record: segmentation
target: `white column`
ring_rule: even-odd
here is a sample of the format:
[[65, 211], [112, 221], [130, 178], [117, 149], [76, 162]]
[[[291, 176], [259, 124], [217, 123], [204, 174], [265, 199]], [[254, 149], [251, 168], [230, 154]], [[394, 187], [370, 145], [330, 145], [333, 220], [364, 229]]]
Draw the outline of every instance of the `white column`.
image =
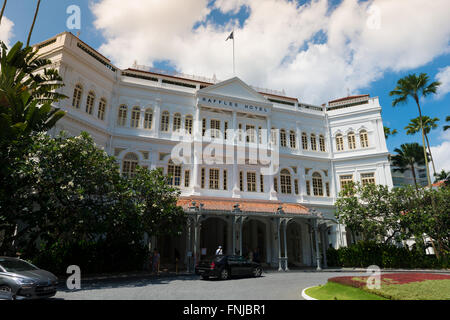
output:
[[276, 223], [277, 231], [278, 249], [278, 264], [279, 266], [278, 271], [283, 271], [282, 267], [281, 266], [281, 258], [282, 260], [281, 253], [281, 247], [280, 230], [280, 219], [278, 218]]
[[320, 261], [320, 254], [318, 237], [317, 230], [317, 219], [314, 219], [313, 226], [315, 242], [316, 260], [317, 266], [316, 270], [321, 270]]
[[157, 137], [159, 137], [160, 131], [161, 113], [161, 106], [160, 108], [161, 101], [160, 99], [156, 99], [153, 122], [154, 122], [153, 126], [156, 138]]
[[240, 218], [240, 222], [239, 227], [240, 227], [239, 236], [239, 241], [240, 255], [243, 255], [242, 240], [243, 234], [242, 230], [243, 232], [243, 217]]
[[288, 266], [287, 246], [287, 239], [286, 241], [287, 235], [286, 236], [287, 230], [287, 221], [285, 221], [283, 226], [284, 236], [284, 243], [285, 259], [285, 271], [289, 271]]
[[[232, 197], [240, 197], [239, 192], [240, 192], [238, 184], [239, 178], [238, 176], [239, 174], [237, 162], [237, 151], [235, 146], [237, 146], [236, 140], [237, 138], [237, 126], [236, 111], [233, 111], [232, 127], [233, 129], [233, 168], [232, 172], [233, 176], [233, 180]], [[242, 255], [242, 250], [241, 253]]]

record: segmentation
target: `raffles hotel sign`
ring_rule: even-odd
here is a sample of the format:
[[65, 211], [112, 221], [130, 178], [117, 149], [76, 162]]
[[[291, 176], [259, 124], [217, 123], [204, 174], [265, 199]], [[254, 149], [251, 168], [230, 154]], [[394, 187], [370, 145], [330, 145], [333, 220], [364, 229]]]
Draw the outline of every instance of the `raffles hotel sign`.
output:
[[199, 97], [198, 100], [199, 104], [206, 106], [216, 107], [229, 110], [234, 110], [242, 112], [260, 114], [270, 114], [271, 108], [271, 103], [265, 103], [262, 105], [258, 105], [249, 103], [245, 103], [234, 101], [231, 99], [222, 98], [206, 97]]

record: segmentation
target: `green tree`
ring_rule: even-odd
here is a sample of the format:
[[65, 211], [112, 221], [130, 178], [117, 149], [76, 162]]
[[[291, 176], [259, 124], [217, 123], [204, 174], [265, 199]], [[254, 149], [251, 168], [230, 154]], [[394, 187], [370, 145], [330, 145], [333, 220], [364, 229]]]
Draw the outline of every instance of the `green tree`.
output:
[[[450, 125], [444, 125], [443, 130], [446, 131], [446, 130], [450, 129]], [[450, 120], [450, 116], [447, 116], [445, 120], [447, 122], [449, 122]]]
[[397, 154], [392, 157], [393, 166], [395, 166], [394, 171], [398, 171], [402, 173], [408, 170], [412, 170], [411, 171], [415, 185], [417, 189], [417, 181], [415, 171], [415, 165], [424, 165], [425, 161], [422, 152], [422, 147], [417, 143], [412, 143], [408, 144], [403, 144], [398, 148], [393, 149]]
[[398, 133], [396, 129], [391, 130], [389, 127], [384, 126], [384, 131], [385, 139], [389, 139], [387, 138], [392, 135], [393, 136], [397, 134]]
[[[438, 127], [437, 123], [440, 119], [435, 117], [436, 118], [431, 119], [431, 118], [427, 116], [423, 116], [422, 118], [422, 122], [424, 129], [426, 141], [433, 168], [433, 172], [435, 176], [436, 174], [436, 170], [432, 154], [428, 137], [428, 135], [432, 129], [436, 129]], [[406, 132], [408, 135], [412, 135], [420, 131], [421, 131], [420, 123], [420, 119], [417, 117], [418, 118], [411, 119], [410, 123], [404, 128], [408, 131]]]
[[397, 85], [394, 90], [389, 93], [390, 96], [394, 96], [397, 98], [394, 99], [392, 104], [394, 107], [400, 104], [405, 104], [410, 96], [416, 103], [419, 113], [419, 122], [422, 135], [423, 156], [425, 160], [425, 163], [427, 175], [428, 185], [431, 185], [431, 180], [428, 165], [428, 159], [426, 151], [424, 126], [422, 122], [422, 113], [420, 105], [419, 100], [421, 96], [425, 97], [432, 94], [435, 94], [440, 83], [441, 82], [433, 82], [429, 84], [429, 77], [426, 73], [422, 73], [418, 76], [415, 74], [411, 74], [402, 78], [398, 80]]
[[386, 243], [400, 238], [404, 227], [400, 219], [400, 214], [402, 205], [399, 201], [405, 197], [396, 197], [396, 193], [390, 192], [388, 187], [383, 185], [368, 184], [364, 186], [358, 183], [346, 186], [340, 193], [336, 203], [336, 216], [339, 221], [344, 224], [354, 233], [361, 234], [364, 241], [371, 240], [377, 240]]
[[436, 180], [437, 181], [445, 180], [450, 177], [450, 172], [446, 172], [443, 168], [438, 174], [435, 174]]

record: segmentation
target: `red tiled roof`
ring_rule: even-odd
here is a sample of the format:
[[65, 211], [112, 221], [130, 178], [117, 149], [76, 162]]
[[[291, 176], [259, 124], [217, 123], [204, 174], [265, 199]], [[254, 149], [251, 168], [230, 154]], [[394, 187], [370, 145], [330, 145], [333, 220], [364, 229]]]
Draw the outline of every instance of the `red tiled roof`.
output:
[[232, 211], [234, 205], [238, 203], [241, 211], [246, 212], [257, 212], [276, 213], [280, 205], [281, 205], [283, 212], [289, 214], [300, 214], [305, 215], [309, 214], [309, 209], [300, 204], [292, 203], [283, 203], [279, 201], [261, 200], [240, 199], [236, 199], [213, 197], [205, 197], [194, 196], [190, 197], [181, 197], [176, 204], [186, 210], [192, 206], [192, 201], [195, 201], [197, 207], [201, 202], [203, 205], [203, 210], [211, 210]]
[[445, 183], [445, 181], [443, 180], [439, 181], [438, 181], [432, 184], [433, 187], [440, 187], [444, 185]]
[[366, 94], [362, 95], [358, 95], [350, 96], [329, 101], [329, 103], [339, 102], [342, 101], [349, 100], [357, 98], [365, 97], [369, 97], [369, 94]]

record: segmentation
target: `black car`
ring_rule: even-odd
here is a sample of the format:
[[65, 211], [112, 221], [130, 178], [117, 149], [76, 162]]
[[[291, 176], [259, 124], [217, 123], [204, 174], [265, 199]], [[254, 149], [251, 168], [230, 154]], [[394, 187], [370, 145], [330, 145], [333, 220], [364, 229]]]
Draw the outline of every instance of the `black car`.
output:
[[32, 298], [47, 298], [55, 295], [56, 293], [57, 277], [49, 272], [41, 269], [21, 259], [9, 257], [0, 257], [0, 291], [3, 300], [9, 296], [15, 299]]
[[211, 277], [216, 277], [225, 280], [233, 276], [249, 276], [260, 277], [262, 274], [262, 268], [260, 264], [249, 260], [242, 256], [226, 255], [219, 255], [213, 257], [201, 260], [195, 268], [195, 273], [199, 275], [204, 279], [207, 279]]

